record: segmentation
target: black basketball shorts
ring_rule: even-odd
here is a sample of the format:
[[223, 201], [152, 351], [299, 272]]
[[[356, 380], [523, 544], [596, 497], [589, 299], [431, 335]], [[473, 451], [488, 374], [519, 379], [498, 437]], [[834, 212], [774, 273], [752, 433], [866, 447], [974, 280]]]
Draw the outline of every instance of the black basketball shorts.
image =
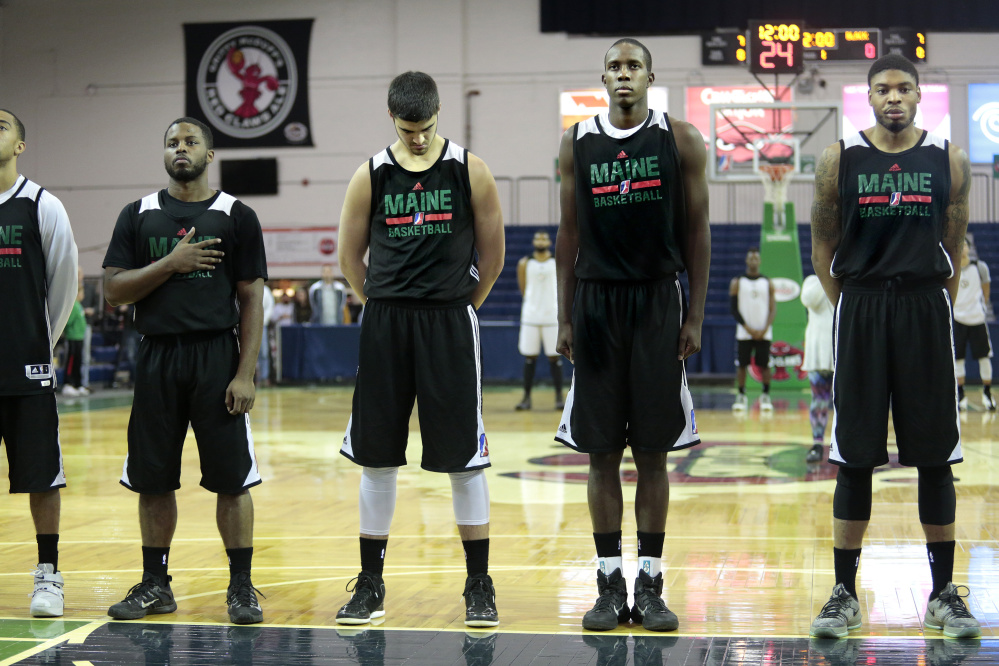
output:
[[490, 466], [488, 446], [482, 419], [481, 356], [478, 319], [472, 305], [430, 305], [419, 302], [389, 302], [368, 300], [361, 323], [359, 363], [350, 418], [340, 453], [361, 466], [379, 468], [405, 465], [410, 419], [415, 401], [418, 405], [422, 450], [421, 467], [429, 471], [448, 473], [476, 470]]
[[59, 423], [55, 393], [49, 393], [21, 396], [0, 396], [0, 432], [6, 451], [9, 468], [10, 493], [39, 493], [66, 486], [59, 436]]
[[950, 298], [943, 285], [889, 289], [861, 287], [847, 283], [837, 304], [834, 323], [835, 372], [833, 383], [834, 416], [829, 462], [851, 467], [875, 467], [889, 462], [887, 443], [889, 411], [896, 436], [899, 463], [908, 466], [940, 466], [962, 461]]
[[214, 493], [235, 494], [262, 482], [256, 462], [248, 414], [230, 415], [225, 404], [226, 389], [235, 375], [239, 360], [238, 342], [232, 330], [173, 336], [144, 336], [138, 345], [132, 410], [128, 428], [128, 455], [124, 465], [121, 483], [132, 490], [144, 494], [163, 494], [180, 488], [182, 450], [189, 426], [193, 429], [199, 452], [201, 469], [201, 485]]
[[573, 379], [555, 439], [576, 450], [588, 453], [607, 453], [621, 450], [629, 445], [634, 451], [665, 452], [691, 447], [700, 442], [683, 362], [678, 359], [678, 341], [686, 303], [678, 279], [671, 278], [663, 281], [636, 283], [607, 283], [581, 280], [577, 283], [573, 316]]
[[749, 367], [751, 359], [755, 359], [756, 366], [762, 370], [768, 368], [770, 361], [770, 354], [771, 340], [750, 340], [737, 340], [737, 349], [736, 366], [745, 368]]
[[987, 324], [971, 325], [965, 325], [955, 321], [954, 328], [955, 356], [959, 359], [964, 359], [970, 343], [972, 357], [976, 359], [993, 358], [993, 353]]

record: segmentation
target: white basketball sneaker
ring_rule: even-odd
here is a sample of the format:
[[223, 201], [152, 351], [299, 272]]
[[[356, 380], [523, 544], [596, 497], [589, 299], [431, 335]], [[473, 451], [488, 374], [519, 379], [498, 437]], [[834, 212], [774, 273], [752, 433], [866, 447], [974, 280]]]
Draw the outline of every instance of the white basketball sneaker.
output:
[[35, 580], [34, 589], [30, 605], [30, 612], [33, 617], [61, 617], [64, 612], [64, 597], [63, 588], [64, 582], [61, 573], [55, 572], [53, 564], [38, 564], [37, 568], [33, 573]]

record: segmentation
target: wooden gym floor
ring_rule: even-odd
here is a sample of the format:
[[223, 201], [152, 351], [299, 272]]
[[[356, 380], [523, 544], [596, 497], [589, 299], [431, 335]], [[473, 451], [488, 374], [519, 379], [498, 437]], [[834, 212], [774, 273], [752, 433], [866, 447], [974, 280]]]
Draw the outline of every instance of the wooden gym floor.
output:
[[[69, 487], [63, 491], [60, 567], [66, 579], [66, 613], [58, 620], [32, 620], [27, 613], [36, 554], [27, 496], [9, 495], [0, 506], [0, 666], [7, 664], [498, 664], [922, 664], [999, 663], [999, 536], [997, 424], [991, 415], [973, 411], [963, 422], [964, 463], [957, 466], [958, 530], [955, 582], [970, 586], [969, 606], [984, 627], [981, 641], [950, 641], [922, 625], [930, 578], [917, 516], [915, 471], [892, 464], [875, 474], [874, 510], [858, 578], [865, 624], [846, 641], [809, 641], [807, 628], [832, 588], [831, 504], [836, 468], [825, 463], [808, 468], [803, 459], [811, 441], [805, 393], [776, 394], [773, 417], [731, 415], [731, 390], [704, 388], [694, 392], [701, 446], [671, 455], [671, 501], [664, 558], [666, 600], [682, 622], [675, 636], [654, 635], [630, 624], [607, 634], [584, 634], [579, 621], [595, 600], [595, 557], [586, 503], [586, 458], [552, 441], [558, 421], [549, 387], [538, 387], [531, 412], [514, 412], [520, 389], [487, 386], [483, 403], [492, 467], [488, 472], [492, 505], [490, 572], [496, 583], [501, 624], [494, 632], [465, 632], [461, 594], [465, 573], [446, 476], [420, 471], [418, 423], [413, 419], [409, 466], [400, 472], [398, 502], [386, 559], [387, 600], [385, 621], [368, 629], [336, 629], [335, 613], [350, 595], [344, 589], [359, 569], [357, 499], [359, 468], [338, 453], [350, 407], [351, 387], [271, 388], [259, 391], [252, 419], [256, 453], [265, 482], [252, 491], [256, 512], [254, 583], [264, 594], [265, 624], [238, 628], [226, 623], [227, 566], [214, 521], [214, 496], [200, 488], [196, 446], [190, 436], [178, 499], [180, 519], [170, 559], [178, 612], [135, 623], [110, 622], [105, 612], [141, 578], [141, 555], [135, 495], [119, 485], [130, 396], [110, 394], [61, 402], [61, 436]], [[635, 524], [629, 500], [624, 513], [625, 577], [634, 579], [636, 564]], [[630, 461], [624, 473], [626, 498], [635, 491]]]

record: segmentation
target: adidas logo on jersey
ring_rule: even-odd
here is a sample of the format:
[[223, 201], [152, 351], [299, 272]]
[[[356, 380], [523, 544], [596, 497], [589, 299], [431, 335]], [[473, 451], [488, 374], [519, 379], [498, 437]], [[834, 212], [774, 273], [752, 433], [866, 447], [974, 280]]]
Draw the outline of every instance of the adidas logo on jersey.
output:
[[901, 171], [901, 167], [896, 163], [891, 167], [890, 167], [888, 171], [891, 172], [896, 172]]
[[617, 159], [621, 159], [629, 157], [628, 156], [623, 150], [617, 155]]
[[186, 236], [187, 235], [187, 231], [183, 228], [181, 228], [177, 233], [176, 235], [182, 237]]
[[412, 189], [414, 190], [412, 191], [421, 191], [424, 189], [421, 184], [421, 183], [418, 182]]
[[567, 426], [565, 424], [561, 424], [558, 430], [559, 433], [567, 434], [568, 432]]

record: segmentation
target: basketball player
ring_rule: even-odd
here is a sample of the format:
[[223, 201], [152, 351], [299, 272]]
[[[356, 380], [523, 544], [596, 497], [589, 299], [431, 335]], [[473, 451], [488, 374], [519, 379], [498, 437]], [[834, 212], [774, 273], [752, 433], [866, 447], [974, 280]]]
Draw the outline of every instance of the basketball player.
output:
[[992, 366], [992, 349], [987, 323], [987, 304], [990, 298], [990, 273], [987, 265], [980, 261], [971, 261], [968, 243], [966, 239], [962, 245], [960, 282], [954, 305], [954, 331], [959, 407], [963, 411], [969, 409], [969, 402], [964, 393], [965, 377], [965, 357], [969, 344], [973, 357], [978, 361], [983, 387], [982, 406], [989, 411], [996, 411], [996, 403], [991, 394]]
[[438, 134], [440, 103], [436, 83], [426, 73], [409, 71], [398, 76], [389, 84], [388, 113], [398, 139], [358, 168], [349, 184], [340, 219], [339, 252], [340, 267], [357, 297], [366, 304], [361, 322], [359, 365], [352, 410], [340, 453], [363, 467], [359, 491], [361, 568], [350, 600], [336, 614], [340, 624], [364, 624], [385, 614], [384, 557], [396, 500], [396, 481], [399, 467], [405, 465], [410, 416], [417, 397], [423, 449], [422, 469], [449, 474], [456, 522], [466, 558], [465, 625], [494, 627], [499, 623], [493, 583], [488, 573], [489, 499], [484, 469], [491, 464], [482, 420], [481, 357], [476, 313], [501, 271], [504, 258], [504, 235], [498, 192], [486, 163]]
[[[647, 91], [655, 79], [649, 50], [632, 37], [615, 42], [605, 54], [602, 80], [610, 97], [609, 111], [574, 125], [562, 137], [559, 156], [561, 175], [561, 220], [556, 242], [559, 329], [557, 350], [574, 363], [574, 377], [555, 439], [574, 449], [589, 454], [588, 501], [599, 566], [596, 579], [600, 597], [581, 623], [588, 630], [611, 630], [630, 618], [650, 631], [677, 630], [678, 618], [662, 600], [662, 559], [668, 503], [667, 452], [699, 443], [683, 360], [700, 349], [710, 254], [705, 141], [692, 125], [648, 108]], [[629, 610], [621, 563], [623, 503], [620, 468], [625, 449], [629, 446], [638, 472], [635, 506], [638, 534], [639, 569], [634, 588], [634, 606]], [[691, 305], [688, 312], [677, 273], [688, 269]]]
[[832, 339], [834, 308], [826, 296], [819, 279], [814, 275], [808, 275], [802, 283], [800, 300], [809, 312], [805, 332], [804, 357], [801, 368], [808, 373], [812, 396], [810, 408], [810, 421], [814, 443], [806, 456], [806, 463], [817, 463], [823, 461], [824, 439], [828, 421], [834, 365]]
[[969, 159], [962, 149], [913, 125], [920, 93], [918, 72], [908, 59], [892, 53], [875, 61], [868, 72], [869, 98], [877, 124], [826, 148], [817, 167], [811, 225], [813, 266], [830, 301], [836, 304], [834, 402], [835, 411], [829, 461], [840, 466], [833, 504], [834, 563], [836, 583], [831, 597], [810, 627], [813, 637], [842, 637], [862, 623], [855, 580], [863, 538], [871, 515], [873, 467], [888, 463], [887, 426], [890, 408], [901, 465], [918, 467], [918, 514], [926, 540], [933, 586], [923, 623], [949, 637], [975, 637], [981, 629], [962, 599], [969, 591], [952, 583], [955, 545], [955, 489], [951, 465], [962, 461], [951, 323], [951, 305], [958, 291], [960, 256], [968, 219], [968, 197], [971, 183]]
[[746, 252], [746, 274], [733, 278], [730, 284], [730, 309], [737, 322], [736, 335], [737, 344], [736, 377], [738, 394], [732, 408], [736, 411], [747, 411], [748, 401], [745, 391], [747, 370], [752, 358], [762, 374], [762, 393], [757, 401], [762, 411], [773, 411], [773, 405], [769, 394], [771, 377], [770, 360], [770, 348], [773, 336], [772, 324], [776, 315], [775, 289], [772, 282], [759, 271], [761, 259], [759, 248], [753, 247]]
[[0, 308], [11, 327], [0, 352], [0, 435], [6, 448], [11, 493], [28, 493], [30, 510], [35, 527], [38, 556], [30, 613], [36, 617], [62, 617], [64, 608], [63, 578], [58, 568], [58, 545], [61, 502], [60, 489], [66, 486], [60, 445], [52, 348], [61, 335], [76, 301], [78, 253], [67, 213], [58, 198], [18, 173], [17, 159], [26, 149], [24, 124], [11, 112], [0, 108], [0, 292]]
[[182, 117], [169, 125], [164, 137], [164, 161], [170, 185], [125, 207], [119, 216], [104, 262], [104, 293], [110, 305], [135, 304], [135, 327], [142, 337], [137, 354], [133, 405], [128, 430], [128, 450], [120, 483], [138, 494], [143, 561], [143, 579], [107, 612], [114, 619], [139, 619], [150, 613], [168, 613], [177, 609], [168, 574], [169, 552], [177, 521], [176, 489], [180, 487], [181, 452], [189, 425], [193, 428], [201, 459], [201, 485], [217, 495], [216, 522], [229, 558], [230, 578], [227, 596], [229, 620], [241, 625], [261, 622], [263, 615], [250, 579], [254, 512], [249, 488], [260, 483], [248, 416], [255, 397], [253, 377], [262, 334], [263, 289], [266, 267], [261, 228], [255, 212], [233, 196], [210, 188], [205, 167], [214, 160], [212, 130], [196, 119]]
[[542, 347], [548, 359], [550, 372], [555, 390], [555, 410], [564, 408], [562, 393], [562, 368], [561, 357], [555, 350], [557, 335], [557, 290], [555, 276], [555, 263], [551, 250], [551, 242], [548, 232], [538, 230], [533, 237], [534, 253], [519, 260], [517, 267], [517, 281], [523, 299], [518, 347], [520, 354], [525, 356], [524, 373], [524, 395], [522, 401], [514, 408], [519, 411], [531, 409], [531, 393], [537, 359]]

